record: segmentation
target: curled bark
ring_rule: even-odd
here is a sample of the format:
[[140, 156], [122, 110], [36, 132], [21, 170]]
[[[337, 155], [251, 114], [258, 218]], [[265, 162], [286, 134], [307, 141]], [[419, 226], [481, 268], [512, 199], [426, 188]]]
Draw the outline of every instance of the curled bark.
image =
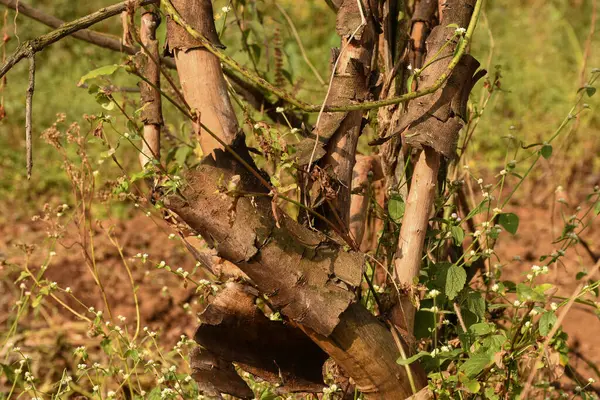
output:
[[271, 321], [255, 305], [257, 291], [241, 284], [230, 282], [216, 296], [199, 316], [201, 323], [195, 334], [196, 342], [219, 359], [229, 363], [234, 363], [242, 369], [277, 386], [278, 393], [297, 392], [321, 392], [324, 385], [322, 374], [322, 368], [328, 356], [300, 330], [281, 321]]

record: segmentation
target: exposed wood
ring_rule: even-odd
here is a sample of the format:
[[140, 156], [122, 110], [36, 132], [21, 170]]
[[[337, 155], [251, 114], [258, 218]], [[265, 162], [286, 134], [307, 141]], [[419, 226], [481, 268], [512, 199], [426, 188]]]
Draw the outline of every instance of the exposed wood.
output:
[[413, 330], [414, 318], [416, 309], [413, 304], [416, 294], [411, 290], [414, 286], [413, 279], [418, 276], [423, 255], [424, 242], [436, 195], [437, 177], [440, 164], [440, 157], [432, 148], [425, 148], [421, 153], [415, 167], [412, 179], [411, 189], [407, 201], [399, 237], [398, 247], [396, 251], [394, 279], [399, 283], [401, 288], [407, 292], [400, 297], [400, 301], [393, 311], [393, 322], [411, 337]]
[[[168, 50], [174, 52], [179, 78], [185, 98], [191, 108], [200, 111], [201, 122], [226, 143], [233, 143], [240, 129], [230, 100], [219, 59], [205, 48], [169, 17], [168, 22], [168, 37], [167, 44]], [[186, 22], [208, 38], [216, 41], [216, 45], [221, 46], [214, 25], [211, 0], [176, 0], [171, 3]], [[200, 144], [204, 154], [208, 155], [221, 146], [214, 138], [202, 130], [200, 126], [196, 124], [196, 131], [200, 136]]]
[[260, 184], [227, 153], [215, 150], [216, 164], [206, 159], [201, 167], [186, 176], [187, 185], [182, 191], [186, 201], [174, 195], [166, 199], [169, 208], [181, 217], [188, 225], [201, 234], [208, 244], [216, 248], [217, 255], [234, 263], [255, 282], [257, 288], [268, 296], [273, 305], [289, 318], [303, 324], [324, 335], [330, 334], [339, 321], [339, 316], [354, 299], [354, 290], [361, 282], [363, 257], [357, 253], [344, 251], [342, 246], [328, 239], [323, 235], [302, 226], [283, 213], [279, 213], [279, 228], [275, 225], [271, 199], [264, 195], [252, 199], [248, 197], [235, 198], [222, 192], [224, 187], [235, 178], [239, 182], [237, 189], [244, 192], [257, 192]]
[[[142, 75], [155, 86], [154, 87], [144, 81], [140, 82], [141, 99], [142, 107], [141, 119], [144, 124], [143, 131], [144, 138], [141, 151], [139, 158], [142, 168], [153, 159], [160, 162], [160, 131], [163, 123], [160, 92], [156, 88], [160, 88], [160, 68], [153, 60], [159, 61], [159, 43], [155, 36], [156, 30], [160, 22], [159, 16], [151, 12], [143, 13], [141, 20], [140, 38], [144, 48], [141, 54], [143, 60]], [[149, 56], [145, 53], [149, 51]]]

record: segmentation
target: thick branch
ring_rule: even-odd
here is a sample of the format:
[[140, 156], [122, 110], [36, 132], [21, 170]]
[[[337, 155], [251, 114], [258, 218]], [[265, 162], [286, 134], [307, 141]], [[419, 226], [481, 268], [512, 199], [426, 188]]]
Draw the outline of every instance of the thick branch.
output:
[[[170, 17], [167, 22], [168, 34], [167, 49], [174, 53], [180, 82], [187, 102], [191, 108], [200, 111], [202, 123], [227, 144], [232, 144], [239, 130], [235, 113], [231, 104], [219, 59], [213, 54], [205, 49], [196, 39], [183, 29]], [[214, 23], [212, 5], [211, 0], [177, 0], [172, 3], [178, 13], [195, 29], [202, 33], [202, 37], [207, 37], [216, 43], [210, 46], [222, 46], [218, 40]], [[196, 125], [196, 130], [200, 136], [199, 140], [204, 154], [209, 154], [221, 146], [214, 138], [206, 133], [200, 126]]]
[[[475, 80], [473, 77], [479, 64], [474, 58], [467, 56], [459, 60], [449, 79], [441, 90], [426, 97], [415, 104], [411, 104], [408, 112], [401, 117], [397, 129], [398, 134], [406, 134], [403, 140], [411, 146], [423, 149], [414, 170], [411, 187], [400, 232], [395, 262], [395, 278], [407, 292], [395, 308], [393, 314], [393, 321], [411, 337], [413, 330], [415, 312], [413, 287], [415, 278], [419, 276], [426, 232], [437, 192], [436, 187], [442, 155], [448, 158], [453, 157], [459, 132], [466, 117], [466, 102]], [[446, 0], [442, 6], [441, 25], [435, 27], [427, 40], [427, 56], [423, 70], [420, 74], [420, 84], [428, 85], [436, 81], [447, 71], [453, 52], [469, 39], [474, 29], [474, 22], [482, 2], [473, 0]], [[463, 27], [471, 21], [463, 42], [457, 44], [459, 32], [447, 26], [453, 24]]]
[[[405, 369], [395, 362], [399, 354], [391, 333], [370, 313], [359, 304], [350, 305], [354, 300], [354, 290], [361, 282], [362, 255], [345, 252], [340, 245], [313, 231], [300, 225], [286, 215], [279, 215], [280, 228], [276, 227], [272, 212], [271, 200], [266, 196], [257, 195], [254, 199], [247, 197], [234, 198], [222, 192], [218, 182], [226, 185], [233, 181], [239, 182], [236, 190], [243, 192], [256, 190], [257, 182], [227, 154], [218, 149], [215, 153], [216, 164], [206, 159], [201, 167], [187, 177], [188, 184], [183, 192], [186, 200], [173, 196], [166, 200], [166, 205], [175, 212], [190, 226], [212, 242], [220, 256], [234, 263], [251, 278], [258, 288], [281, 313], [297, 324], [355, 380], [359, 388], [375, 399], [404, 399], [412, 393]], [[416, 375], [417, 390], [425, 383], [421, 375]]]
[[[338, 222], [343, 229], [347, 229], [350, 215], [351, 182], [357, 144], [362, 128], [362, 110], [343, 113], [321, 113], [312, 134], [297, 145], [297, 155], [300, 166], [318, 162], [320, 168], [331, 177], [333, 188], [325, 187], [321, 184], [314, 185], [311, 195], [314, 207], [317, 199], [328, 197], [327, 191], [336, 191], [335, 199], [329, 201], [321, 212], [329, 219]], [[367, 98], [372, 55], [375, 42], [375, 31], [370, 7], [360, 10], [357, 0], [345, 0], [338, 10], [336, 30], [341, 37], [341, 50], [333, 53], [334, 70], [325, 101], [326, 104], [350, 104], [355, 101], [363, 101]]]

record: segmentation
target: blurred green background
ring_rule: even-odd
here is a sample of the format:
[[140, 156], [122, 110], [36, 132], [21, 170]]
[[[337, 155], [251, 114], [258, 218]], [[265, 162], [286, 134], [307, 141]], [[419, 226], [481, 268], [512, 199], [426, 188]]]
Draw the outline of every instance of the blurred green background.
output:
[[[471, 51], [489, 72], [502, 71], [501, 92], [494, 95], [479, 124], [470, 149], [470, 159], [478, 168], [492, 170], [503, 165], [506, 155], [506, 135], [513, 134], [527, 143], [544, 140], [550, 136], [574, 104], [584, 61], [585, 43], [590, 31], [592, 1], [582, 0], [561, 1], [525, 0], [489, 0], [477, 29]], [[85, 128], [84, 114], [94, 114], [104, 111], [85, 90], [77, 87], [78, 78], [94, 68], [124, 61], [124, 56], [68, 38], [37, 54], [37, 74], [34, 104], [34, 167], [32, 180], [28, 183], [25, 176], [24, 110], [28, 63], [23, 61], [10, 72], [0, 95], [7, 114], [0, 124], [0, 198], [11, 201], [39, 201], [50, 196], [59, 196], [69, 188], [58, 154], [39, 138], [40, 133], [55, 121], [57, 113], [66, 113], [66, 124], [77, 121]], [[290, 26], [273, 1], [247, 1], [244, 12], [248, 42], [260, 68], [271, 82], [283, 78], [276, 66], [276, 53], [282, 53], [285, 87], [307, 101], [317, 103], [322, 101], [325, 91], [303, 58]], [[279, 0], [278, 4], [289, 14], [298, 32], [309, 59], [324, 80], [328, 80], [330, 48], [340, 44], [335, 29], [335, 15], [322, 0], [301, 1]], [[555, 149], [569, 147], [568, 159], [575, 163], [583, 163], [595, 174], [598, 170], [599, 129], [598, 96], [586, 99], [592, 109], [583, 113], [577, 132], [561, 137]], [[10, 38], [3, 50], [8, 56], [23, 41], [47, 32], [50, 28], [0, 7], [3, 33]], [[222, 32], [222, 40], [227, 46], [227, 53], [249, 67], [253, 65], [243, 50], [241, 33], [232, 13], [221, 10], [229, 1], [219, 0], [214, 2], [217, 29]], [[71, 20], [115, 2], [111, 0], [72, 1], [68, 0], [28, 0], [28, 4], [65, 20]], [[165, 115], [169, 130], [176, 135], [188, 135], [190, 130], [182, 126], [183, 120], [174, 109], [166, 108]], [[597, 33], [593, 38], [585, 76], [595, 67], [600, 67], [600, 38]], [[135, 151], [126, 145], [118, 148], [118, 156], [128, 168], [137, 168]], [[93, 27], [98, 31], [121, 35], [120, 19], [115, 18]], [[136, 81], [119, 71], [108, 83], [129, 87], [134, 86]], [[473, 92], [472, 101], [478, 105], [483, 93], [481, 81]], [[116, 173], [114, 166], [97, 165], [108, 178]], [[129, 97], [132, 104], [138, 94], [130, 93], [121, 96]], [[112, 111], [118, 123], [123, 124], [123, 118]]]

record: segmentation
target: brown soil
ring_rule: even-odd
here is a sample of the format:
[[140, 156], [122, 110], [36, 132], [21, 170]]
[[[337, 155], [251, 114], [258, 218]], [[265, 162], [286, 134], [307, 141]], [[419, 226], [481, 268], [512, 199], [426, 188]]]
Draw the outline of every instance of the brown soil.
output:
[[[129, 329], [134, 329], [135, 309], [131, 285], [122, 259], [116, 246], [110, 241], [106, 231], [113, 227], [112, 236], [118, 240], [137, 285], [142, 327], [147, 326], [159, 332], [170, 343], [176, 342], [181, 334], [192, 336], [196, 325], [195, 313], [202, 307], [194, 297], [194, 286], [184, 287], [180, 278], [169, 272], [151, 267], [164, 259], [174, 270], [180, 267], [187, 271], [193, 271], [195, 262], [178, 239], [169, 239], [170, 229], [162, 220], [155, 222], [141, 213], [131, 219], [103, 221], [94, 233], [94, 242], [96, 265], [114, 316], [121, 315], [126, 316]], [[504, 279], [520, 280], [542, 255], [550, 253], [557, 248], [551, 242], [560, 235], [562, 224], [559, 209], [515, 205], [510, 210], [520, 216], [519, 232], [514, 236], [504, 233], [496, 248], [499, 259], [504, 265]], [[0, 223], [0, 326], [6, 327], [19, 292], [18, 286], [13, 283], [26, 259], [20, 245], [47, 241], [46, 224], [29, 220], [12, 221], [6, 216], [4, 223]], [[78, 298], [88, 307], [105, 310], [101, 293], [90, 272], [79, 246], [75, 228], [70, 230], [55, 248], [56, 253], [45, 275], [50, 281], [56, 281], [60, 287], [70, 287]], [[569, 313], [563, 325], [574, 351], [571, 360], [573, 366], [585, 377], [600, 378], [585, 361], [600, 365], [600, 342], [596, 333], [600, 331], [600, 320], [589, 309], [576, 305]], [[568, 251], [563, 263], [553, 266], [547, 280], [558, 287], [558, 295], [570, 296], [579, 283], [575, 278], [576, 273], [593, 265], [592, 259], [581, 245]], [[600, 253], [600, 221], [595, 221], [581, 237]], [[49, 252], [48, 247], [37, 246], [28, 259], [32, 270], [37, 270]], [[134, 258], [137, 253], [148, 253], [150, 261], [146, 264]], [[84, 314], [85, 308], [73, 300], [67, 300], [68, 305]], [[58, 307], [52, 312], [67, 315], [67, 311]], [[200, 272], [195, 274], [195, 279], [203, 279]], [[520, 256], [520, 261], [513, 261], [513, 256]], [[183, 308], [186, 303], [191, 304], [187, 311]], [[76, 319], [69, 315], [71, 321]]]

